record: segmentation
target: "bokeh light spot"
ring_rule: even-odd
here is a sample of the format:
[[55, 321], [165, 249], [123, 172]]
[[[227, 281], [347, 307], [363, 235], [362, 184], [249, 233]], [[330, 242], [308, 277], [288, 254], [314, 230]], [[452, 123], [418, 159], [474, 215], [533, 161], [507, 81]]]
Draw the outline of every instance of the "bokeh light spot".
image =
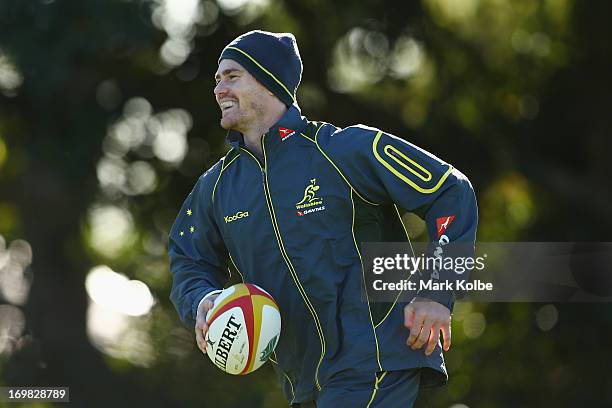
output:
[[22, 85], [24, 78], [12, 60], [0, 50], [0, 93], [8, 97], [13, 97], [17, 95], [17, 89]]
[[135, 241], [135, 233], [131, 214], [126, 210], [116, 206], [108, 205], [97, 205], [92, 208], [89, 213], [89, 222], [90, 230], [89, 241], [94, 250], [102, 255], [109, 257], [113, 257], [117, 256]]
[[11, 354], [17, 341], [22, 334], [25, 327], [25, 317], [22, 311], [17, 307], [10, 305], [0, 305], [0, 355], [5, 354]]
[[153, 296], [145, 283], [137, 280], [129, 280], [125, 275], [115, 272], [107, 266], [103, 265], [92, 269], [87, 276], [85, 283], [86, 289], [88, 294], [92, 300], [101, 306], [129, 316], [140, 316], [148, 313], [155, 302]]
[[544, 331], [548, 331], [552, 329], [558, 323], [559, 314], [557, 309], [554, 305], [550, 304], [541, 307], [536, 313], [536, 323], [540, 330]]
[[486, 320], [483, 314], [478, 312], [474, 312], [467, 315], [463, 320], [463, 327], [464, 333], [466, 337], [471, 339], [475, 339], [479, 337], [484, 333], [486, 326]]

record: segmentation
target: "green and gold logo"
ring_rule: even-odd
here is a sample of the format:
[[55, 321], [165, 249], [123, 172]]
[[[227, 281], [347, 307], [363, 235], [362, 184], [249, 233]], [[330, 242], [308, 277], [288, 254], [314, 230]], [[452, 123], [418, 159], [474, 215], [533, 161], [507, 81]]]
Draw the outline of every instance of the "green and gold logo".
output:
[[272, 338], [269, 342], [266, 347], [261, 353], [260, 360], [261, 362], [265, 362], [267, 360], [274, 350], [278, 336], [278, 335]]
[[248, 212], [238, 211], [235, 215], [227, 216], [224, 217], [225, 222], [228, 223], [235, 221], [239, 219], [248, 217], [249, 215], [249, 213]]
[[305, 188], [304, 195], [301, 201], [296, 204], [296, 209], [298, 210], [315, 206], [321, 205], [323, 204], [323, 200], [317, 197], [316, 194], [320, 187], [316, 185], [316, 179], [311, 179], [309, 185]]

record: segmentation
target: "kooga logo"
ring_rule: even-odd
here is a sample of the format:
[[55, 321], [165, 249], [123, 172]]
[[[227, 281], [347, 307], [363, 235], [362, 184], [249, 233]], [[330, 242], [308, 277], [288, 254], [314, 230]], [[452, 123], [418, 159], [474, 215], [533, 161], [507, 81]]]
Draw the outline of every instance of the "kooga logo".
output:
[[235, 221], [239, 219], [244, 218], [249, 216], [249, 213], [247, 212], [238, 211], [235, 215], [229, 216], [225, 216], [224, 219], [226, 223], [229, 223]]

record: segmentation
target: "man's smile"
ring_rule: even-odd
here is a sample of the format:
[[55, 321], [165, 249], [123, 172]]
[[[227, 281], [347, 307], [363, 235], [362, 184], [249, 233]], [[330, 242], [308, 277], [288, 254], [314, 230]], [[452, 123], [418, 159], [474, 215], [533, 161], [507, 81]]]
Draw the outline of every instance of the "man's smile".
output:
[[220, 103], [220, 105], [222, 112], [225, 112], [238, 105], [237, 101], [229, 100], [231, 101], [224, 101]]

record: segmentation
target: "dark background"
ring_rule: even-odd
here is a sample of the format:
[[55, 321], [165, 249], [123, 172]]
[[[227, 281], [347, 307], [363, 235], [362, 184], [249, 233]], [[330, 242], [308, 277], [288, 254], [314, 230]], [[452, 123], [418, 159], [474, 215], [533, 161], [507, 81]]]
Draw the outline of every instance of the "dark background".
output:
[[[0, 385], [70, 385], [73, 405], [91, 407], [237, 406], [272, 407], [285, 405], [269, 365], [243, 378], [221, 374], [196, 348], [191, 331], [182, 328], [168, 299], [170, 279], [165, 251], [168, 229], [196, 178], [223, 155], [226, 148], [213, 92], [218, 53], [233, 37], [254, 28], [295, 33], [305, 66], [298, 99], [305, 116], [345, 126], [360, 122], [385, 129], [435, 153], [467, 174], [477, 191], [480, 211], [479, 241], [610, 241], [612, 191], [610, 177], [611, 125], [612, 5], [609, 1], [523, 0], [322, 1], [238, 0], [0, 0]], [[418, 407], [461, 407], [612, 406], [611, 346], [612, 308], [609, 304], [458, 304], [454, 316], [453, 348], [446, 356], [451, 377], [449, 386], [424, 393]], [[404, 219], [415, 239], [424, 239], [423, 223], [408, 213]]]

